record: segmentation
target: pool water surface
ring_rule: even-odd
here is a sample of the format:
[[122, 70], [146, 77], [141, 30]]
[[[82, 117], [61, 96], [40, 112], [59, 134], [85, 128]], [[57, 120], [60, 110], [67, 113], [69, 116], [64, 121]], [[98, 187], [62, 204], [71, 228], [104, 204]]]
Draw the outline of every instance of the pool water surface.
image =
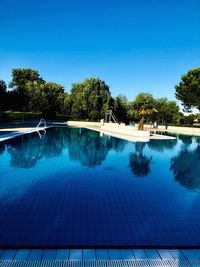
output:
[[42, 246], [49, 247], [178, 247], [191, 247], [200, 246], [200, 137], [178, 136], [176, 140], [152, 140], [148, 142], [130, 142], [105, 135], [101, 136], [98, 132], [85, 129], [60, 127], [48, 129], [44, 138], [40, 139], [37, 133], [24, 135], [0, 144], [0, 246], [38, 247]]

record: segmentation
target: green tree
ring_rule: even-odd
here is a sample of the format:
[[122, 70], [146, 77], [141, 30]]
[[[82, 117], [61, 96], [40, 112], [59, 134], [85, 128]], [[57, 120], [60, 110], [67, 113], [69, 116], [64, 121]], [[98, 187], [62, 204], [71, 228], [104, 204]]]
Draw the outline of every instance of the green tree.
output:
[[193, 125], [195, 118], [196, 120], [196, 116], [197, 115], [191, 114], [187, 116], [182, 115], [184, 116], [181, 116], [180, 120], [180, 124], [187, 125]]
[[137, 95], [134, 100], [130, 105], [129, 110], [129, 115], [135, 118], [141, 117], [142, 114], [140, 113], [146, 113], [146, 119], [150, 119], [151, 117], [151, 112], [150, 112], [155, 106], [155, 101], [152, 95], [148, 93], [141, 93]]
[[16, 69], [13, 69], [12, 72], [12, 79], [9, 85], [9, 87], [13, 89], [14, 99], [15, 97], [15, 103], [14, 108], [19, 110], [26, 111], [27, 109], [27, 105], [29, 101], [27, 90], [28, 89], [27, 86], [28, 85], [31, 83], [36, 84], [34, 85], [39, 85], [44, 83], [44, 81], [40, 76], [38, 72], [38, 71], [28, 68], [20, 68]]
[[5, 94], [6, 92], [7, 87], [5, 82], [2, 80], [0, 80], [0, 94]]
[[40, 84], [30, 82], [28, 83], [27, 84], [27, 95], [29, 100], [27, 106], [29, 111], [40, 112], [42, 112], [44, 116], [50, 117], [56, 115], [56, 113], [60, 113], [62, 109], [62, 104], [64, 92], [64, 87], [58, 84], [49, 82]]
[[46, 94], [44, 90], [43, 89], [43, 84], [39, 84], [30, 82], [28, 83], [27, 84], [26, 91], [28, 102], [27, 100], [27, 105], [26, 110], [31, 112], [35, 112], [37, 113], [42, 112], [44, 116], [44, 110], [48, 109], [48, 99], [46, 98]]
[[154, 107], [155, 101], [152, 95], [148, 93], [141, 93], [136, 96], [134, 101], [133, 102], [133, 107], [137, 109], [138, 110], [140, 110], [142, 108], [148, 109], [152, 109]]
[[49, 82], [42, 85], [42, 89], [44, 92], [48, 103], [46, 109], [44, 106], [43, 112], [44, 114], [49, 115], [53, 115], [53, 117], [57, 113], [61, 112], [62, 101], [62, 97], [61, 97], [64, 93], [64, 88], [62, 85], [50, 82]]
[[196, 69], [189, 70], [186, 74], [181, 77], [181, 80], [179, 84], [175, 86], [176, 92], [175, 94], [177, 99], [180, 100], [183, 106], [185, 111], [191, 111], [192, 108], [197, 108], [200, 112], [200, 68], [194, 68]]
[[71, 108], [72, 104], [71, 95], [67, 93], [63, 93], [65, 94], [62, 94], [61, 103], [62, 103], [61, 112], [62, 114], [67, 115], [71, 115]]
[[0, 80], [0, 110], [4, 110], [6, 106], [6, 99], [7, 101], [6, 96], [6, 92], [7, 88], [6, 83], [2, 80]]
[[166, 123], [173, 122], [177, 123], [177, 121], [179, 118], [179, 107], [176, 102], [177, 101], [170, 101], [166, 98], [160, 98], [155, 100], [155, 107], [158, 112], [157, 113], [157, 119], [158, 119], [160, 123]]
[[12, 72], [12, 81], [11, 81], [9, 86], [14, 89], [18, 91], [22, 90], [26, 88], [27, 82], [40, 83], [44, 83], [44, 81], [40, 76], [38, 72], [38, 71], [28, 68], [19, 68], [17, 69], [13, 69]]
[[127, 121], [127, 117], [128, 103], [126, 96], [122, 95], [118, 95], [118, 96], [114, 98], [114, 102], [113, 105], [114, 105], [113, 109], [116, 116], [118, 120], [122, 122], [126, 122]]
[[140, 122], [139, 125], [139, 129], [143, 129], [144, 120], [146, 119], [147, 121], [156, 118], [154, 118], [157, 111], [155, 107], [155, 101], [152, 95], [148, 93], [139, 93], [141, 94], [137, 95], [135, 99], [132, 103], [130, 107], [129, 112], [130, 116], [139, 118]]
[[111, 99], [111, 97], [108, 85], [103, 81], [98, 78], [87, 78], [81, 83], [76, 83], [72, 84], [71, 94], [72, 106], [72, 115], [74, 118], [83, 119], [95, 119], [93, 118], [99, 119], [103, 118], [106, 111], [109, 107]]

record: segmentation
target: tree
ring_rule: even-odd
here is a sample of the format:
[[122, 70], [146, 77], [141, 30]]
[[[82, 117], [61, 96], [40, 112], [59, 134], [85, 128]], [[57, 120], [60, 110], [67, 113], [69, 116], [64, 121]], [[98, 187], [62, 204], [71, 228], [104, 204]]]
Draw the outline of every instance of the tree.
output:
[[96, 119], [100, 119], [105, 116], [104, 115], [110, 104], [111, 98], [109, 87], [106, 83], [98, 78], [87, 78], [89, 79], [85, 79], [82, 83], [76, 83], [72, 84], [71, 94], [72, 106], [72, 115], [74, 118], [83, 119], [94, 119], [94, 114], [96, 117]]
[[[148, 93], [141, 93], [137, 95], [134, 100], [130, 105], [129, 110], [129, 116], [137, 118], [143, 116], [145, 113], [146, 115], [146, 119], [150, 119], [151, 117], [151, 112], [154, 108], [155, 104], [155, 101], [152, 95]], [[141, 114], [142, 113], [144, 114]]]
[[71, 95], [67, 93], [65, 93], [61, 95], [61, 104], [62, 102], [61, 106], [62, 104], [61, 109], [61, 113], [65, 115], [71, 115], [71, 108], [72, 104]]
[[155, 107], [158, 112], [157, 113], [157, 118], [161, 123], [161, 121], [164, 123], [174, 122], [177, 123], [177, 121], [179, 118], [179, 107], [176, 102], [177, 101], [170, 101], [166, 98], [160, 98], [155, 100]]
[[46, 98], [46, 94], [44, 90], [43, 89], [43, 85], [30, 82], [28, 83], [27, 84], [26, 92], [27, 96], [27, 102], [26, 109], [27, 111], [39, 113], [39, 112], [43, 113], [44, 116], [45, 114], [46, 109], [48, 109], [48, 99]]
[[64, 92], [64, 87], [58, 84], [49, 82], [40, 84], [30, 82], [26, 84], [27, 95], [29, 100], [28, 101], [27, 106], [29, 111], [40, 112], [45, 116], [49, 117], [54, 116], [57, 114], [55, 113], [60, 113], [62, 109], [62, 104]]
[[127, 116], [128, 102], [126, 96], [122, 95], [118, 95], [118, 96], [114, 98], [114, 104], [113, 102], [114, 106], [113, 109], [116, 116], [119, 121], [126, 122], [127, 120]]
[[15, 109], [21, 110], [23, 111], [27, 111], [27, 105], [29, 101], [28, 95], [27, 92], [27, 86], [31, 84], [30, 83], [37, 85], [43, 84], [45, 82], [44, 81], [40, 76], [38, 72], [38, 71], [28, 68], [20, 68], [16, 69], [13, 69], [12, 72], [12, 79], [9, 85], [9, 87], [13, 89], [13, 93], [15, 96]]
[[44, 91], [45, 97], [47, 101], [48, 102], [47, 107], [44, 107], [43, 112], [44, 114], [48, 115], [52, 116], [51, 115], [55, 116], [57, 112], [58, 113], [61, 112], [62, 98], [61, 96], [64, 94], [64, 88], [62, 85], [50, 82], [49, 82], [42, 85], [42, 90]]
[[6, 105], [6, 91], [7, 87], [5, 82], [2, 80], [0, 80], [0, 110], [1, 110], [5, 109]]
[[144, 120], [146, 119], [148, 120], [153, 119], [154, 115], [158, 112], [157, 111], [155, 108], [155, 101], [152, 95], [148, 93], [139, 93], [141, 94], [137, 95], [135, 99], [132, 103], [131, 107], [129, 111], [129, 114], [136, 117], [140, 117], [139, 129], [143, 129]]
[[179, 120], [180, 124], [187, 125], [193, 125], [195, 120], [197, 116], [195, 114], [191, 114], [187, 116], [184, 116], [184, 115], [180, 117], [180, 122]]
[[175, 95], [177, 99], [181, 101], [182, 105], [184, 106], [184, 110], [189, 112], [193, 108], [197, 108], [200, 112], [200, 68], [194, 68], [196, 69], [189, 70], [186, 74], [181, 77], [181, 80], [179, 84], [175, 86], [176, 91]]
[[5, 82], [2, 80], [0, 80], [0, 94], [5, 94], [6, 92], [7, 87]]
[[27, 69], [12, 69], [12, 81], [10, 82], [10, 86], [13, 90], [11, 91], [10, 96], [11, 100], [15, 99], [15, 103], [18, 104], [14, 106], [13, 105], [14, 109], [25, 111], [41, 112], [45, 116], [55, 116], [55, 114], [61, 112], [63, 105], [64, 97], [63, 99], [64, 93], [64, 87], [58, 84], [50, 82], [46, 82], [42, 79], [37, 70]]
[[14, 89], [18, 91], [23, 90], [25, 87], [26, 89], [27, 82], [40, 83], [44, 83], [44, 81], [40, 76], [38, 72], [38, 71], [28, 68], [19, 68], [17, 69], [13, 69], [12, 72], [12, 81], [11, 81], [9, 86]]
[[133, 107], [137, 109], [138, 110], [140, 110], [142, 108], [148, 109], [152, 109], [153, 108], [155, 103], [154, 99], [152, 95], [148, 93], [141, 93], [136, 96], [134, 101], [133, 102]]

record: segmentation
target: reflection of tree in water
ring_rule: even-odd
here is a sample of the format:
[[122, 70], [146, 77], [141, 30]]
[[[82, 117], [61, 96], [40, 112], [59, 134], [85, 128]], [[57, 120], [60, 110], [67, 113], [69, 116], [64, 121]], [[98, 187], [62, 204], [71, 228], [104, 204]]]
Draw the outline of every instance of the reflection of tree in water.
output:
[[192, 145], [193, 137], [194, 136], [180, 135], [182, 134], [178, 135], [178, 139], [182, 141], [184, 146], [186, 147], [190, 145], [191, 143]]
[[87, 129], [81, 129], [81, 133], [78, 129], [71, 129], [70, 134], [70, 138], [68, 146], [69, 150], [69, 155], [72, 160], [78, 160], [83, 166], [94, 167], [98, 165], [101, 165], [102, 161], [104, 161], [110, 149], [114, 149], [116, 151], [122, 151], [124, 148], [126, 142], [123, 140], [115, 138], [109, 136], [105, 136], [101, 138], [99, 135], [99, 132], [86, 130]]
[[138, 142], [135, 144], [135, 148], [136, 152], [135, 153], [131, 153], [130, 156], [129, 161], [129, 165], [134, 176], [138, 176], [141, 177], [146, 176], [149, 174], [150, 170], [150, 163], [152, 159], [152, 157], [148, 157], [144, 155], [143, 154], [143, 150], [146, 144], [144, 143]]
[[49, 158], [58, 156], [62, 153], [62, 149], [66, 146], [66, 142], [67, 138], [66, 137], [68, 133], [66, 129], [58, 128], [54, 128], [49, 130], [46, 136], [43, 140], [39, 138], [37, 134], [26, 135], [10, 142], [9, 141], [8, 147], [8, 151], [11, 156], [11, 165], [17, 167], [26, 168], [30, 168], [36, 165], [37, 161], [44, 157]]
[[174, 157], [171, 159], [171, 163], [170, 170], [172, 170], [175, 178], [181, 185], [189, 189], [195, 189], [200, 188], [200, 145], [198, 145], [196, 149], [190, 152], [187, 148], [183, 148], [180, 152], [178, 156]]
[[153, 150], [160, 152], [162, 152], [166, 150], [171, 150], [175, 147], [177, 143], [177, 139], [165, 140], [153, 140], [153, 139], [148, 143], [148, 147]]
[[3, 154], [6, 148], [4, 143], [0, 142], [0, 155]]
[[198, 136], [194, 137], [195, 140], [197, 144], [200, 144], [200, 136]]
[[[47, 158], [57, 157], [57, 156], [61, 155], [63, 149], [68, 147], [69, 155], [72, 160], [76, 160], [80, 161], [82, 165], [91, 167], [95, 167], [96, 165], [100, 165], [103, 160], [105, 160], [107, 154], [110, 149], [113, 149], [117, 151], [123, 151], [126, 141], [106, 136], [102, 138], [100, 137], [98, 132], [83, 129], [80, 133], [80, 129], [74, 128], [53, 128], [48, 130], [46, 135], [44, 139], [40, 139], [37, 134], [26, 135], [15, 140], [14, 139], [8, 143], [8, 151], [11, 156], [11, 165], [17, 167], [26, 168], [30, 168], [35, 166], [38, 161], [44, 157]], [[0, 148], [0, 153], [3, 152], [4, 147]]]

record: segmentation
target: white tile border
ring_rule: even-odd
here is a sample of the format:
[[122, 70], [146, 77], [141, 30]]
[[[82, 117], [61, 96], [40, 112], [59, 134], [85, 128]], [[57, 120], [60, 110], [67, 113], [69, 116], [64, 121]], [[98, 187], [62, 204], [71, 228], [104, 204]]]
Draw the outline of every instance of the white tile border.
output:
[[[55, 126], [50, 126], [46, 127], [40, 127], [36, 128], [38, 127], [31, 128], [31, 130], [23, 131], [15, 131], [11, 133], [5, 134], [5, 136], [3, 135], [5, 137], [0, 137], [0, 142], [6, 141], [17, 137], [20, 136], [27, 134], [32, 133], [39, 131], [48, 129], [53, 127]], [[6, 132], [6, 129], [5, 130]]]

